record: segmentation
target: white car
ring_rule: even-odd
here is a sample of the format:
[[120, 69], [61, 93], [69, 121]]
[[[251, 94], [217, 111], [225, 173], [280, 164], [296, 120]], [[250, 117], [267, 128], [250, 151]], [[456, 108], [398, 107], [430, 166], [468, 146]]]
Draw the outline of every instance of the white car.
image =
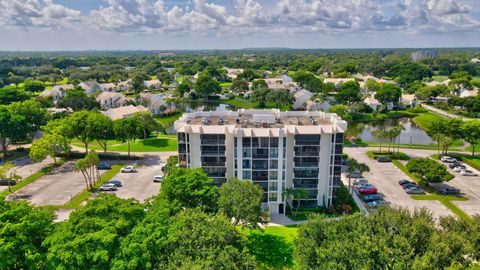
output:
[[457, 159], [454, 158], [449, 156], [442, 156], [441, 159], [442, 162], [447, 163], [452, 163], [457, 162]]
[[108, 183], [104, 185], [99, 188], [99, 191], [116, 191], [118, 189], [116, 185], [112, 183]]
[[157, 183], [161, 183], [163, 180], [164, 176], [160, 175], [156, 175], [155, 177], [154, 175], [153, 182]]
[[463, 170], [459, 173], [463, 176], [477, 176], [477, 174], [471, 170]]
[[121, 173], [132, 173], [137, 172], [136, 168], [134, 167], [136, 166], [127, 166], [121, 169]]

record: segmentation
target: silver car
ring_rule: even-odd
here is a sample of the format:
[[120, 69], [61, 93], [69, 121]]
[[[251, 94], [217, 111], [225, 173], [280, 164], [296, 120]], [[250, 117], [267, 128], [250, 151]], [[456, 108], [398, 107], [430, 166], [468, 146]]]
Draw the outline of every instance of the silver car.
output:
[[114, 191], [118, 190], [117, 186], [115, 184], [111, 183], [108, 183], [104, 185], [99, 188], [99, 191]]

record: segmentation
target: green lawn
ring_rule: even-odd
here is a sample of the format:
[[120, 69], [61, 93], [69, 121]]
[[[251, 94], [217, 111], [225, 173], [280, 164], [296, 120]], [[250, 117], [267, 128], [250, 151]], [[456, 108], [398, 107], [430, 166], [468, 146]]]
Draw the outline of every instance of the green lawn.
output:
[[233, 83], [231, 82], [224, 82], [220, 83], [220, 85], [222, 88], [226, 88], [231, 86]]
[[165, 116], [161, 116], [155, 117], [155, 120], [159, 123], [163, 125], [165, 127], [171, 124], [177, 120], [182, 114], [182, 112], [178, 112], [176, 113], [171, 115]]
[[[131, 144], [131, 152], [156, 152], [177, 151], [177, 139], [176, 135], [159, 135], [158, 138], [150, 138], [143, 140], [137, 140]], [[122, 143], [118, 141], [114, 140], [110, 140], [106, 143], [108, 144], [107, 151], [122, 152], [128, 152], [128, 147], [127, 143]], [[100, 146], [97, 142], [90, 142], [89, 148], [100, 152], [104, 150]], [[77, 140], [72, 141], [72, 145], [79, 147], [84, 147], [82, 143]]]
[[431, 122], [438, 121], [444, 119], [445, 117], [429, 112], [425, 113], [423, 113], [413, 118], [412, 117], [412, 121], [421, 127], [422, 129], [427, 130]]
[[[178, 144], [176, 139], [160, 137], [158, 138], [151, 138], [143, 140], [138, 140], [131, 144], [131, 152], [158, 152], [177, 151]], [[109, 147], [109, 151], [122, 152], [128, 152], [128, 146], [127, 143], [116, 146]]]
[[298, 226], [293, 225], [291, 226], [269, 226], [262, 230], [253, 230], [245, 228], [239, 229], [245, 236], [247, 239], [247, 246], [248, 252], [254, 256], [260, 265], [260, 269], [286, 269], [294, 267], [293, 252], [294, 247], [293, 243], [298, 234]]
[[[421, 144], [400, 144], [399, 147], [402, 149], [418, 149], [433, 150], [437, 150], [438, 148], [436, 144], [431, 144], [427, 145]], [[379, 147], [381, 143], [377, 142], [368, 142], [357, 140], [353, 143], [350, 141], [346, 140], [344, 144], [345, 147], [364, 147], [368, 146], [373, 147]], [[459, 140], [455, 140], [449, 150], [454, 151], [463, 151], [457, 147], [462, 146], [464, 145], [463, 141]], [[383, 143], [382, 144], [382, 151], [386, 149], [387, 144], [385, 142]], [[398, 147], [398, 145], [395, 145], [395, 147]]]
[[[262, 109], [262, 108], [258, 102], [254, 102], [250, 100], [246, 99], [238, 98], [237, 98], [229, 100], [225, 100], [226, 103], [233, 106], [246, 109]], [[278, 108], [279, 106], [276, 105], [278, 104], [266, 102], [264, 109]], [[291, 106], [290, 104], [285, 104], [278, 109], [283, 110], [281, 111], [289, 110]]]
[[434, 76], [432, 77], [434, 81], [441, 82], [442, 82], [448, 79], [448, 76], [444, 76], [438, 75], [436, 76]]

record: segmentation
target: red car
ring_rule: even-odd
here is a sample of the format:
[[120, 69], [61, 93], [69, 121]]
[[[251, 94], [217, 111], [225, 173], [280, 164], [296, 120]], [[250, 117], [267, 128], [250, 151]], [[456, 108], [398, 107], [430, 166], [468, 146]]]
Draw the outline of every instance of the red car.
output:
[[377, 193], [377, 191], [376, 187], [364, 187], [366, 188], [360, 188], [359, 191], [361, 194], [373, 194]]

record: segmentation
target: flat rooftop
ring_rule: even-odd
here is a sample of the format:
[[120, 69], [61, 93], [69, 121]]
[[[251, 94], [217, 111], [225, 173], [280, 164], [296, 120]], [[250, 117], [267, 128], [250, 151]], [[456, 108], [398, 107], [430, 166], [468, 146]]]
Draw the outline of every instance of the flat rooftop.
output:
[[201, 112], [196, 112], [185, 114], [176, 122], [176, 126], [180, 124], [185, 125], [219, 126], [232, 125], [238, 128], [282, 128], [287, 125], [302, 126], [334, 125], [338, 124], [346, 126], [346, 122], [335, 114], [320, 112], [294, 111], [281, 112], [277, 109], [265, 110], [249, 110], [241, 109], [237, 111], [223, 111]]

